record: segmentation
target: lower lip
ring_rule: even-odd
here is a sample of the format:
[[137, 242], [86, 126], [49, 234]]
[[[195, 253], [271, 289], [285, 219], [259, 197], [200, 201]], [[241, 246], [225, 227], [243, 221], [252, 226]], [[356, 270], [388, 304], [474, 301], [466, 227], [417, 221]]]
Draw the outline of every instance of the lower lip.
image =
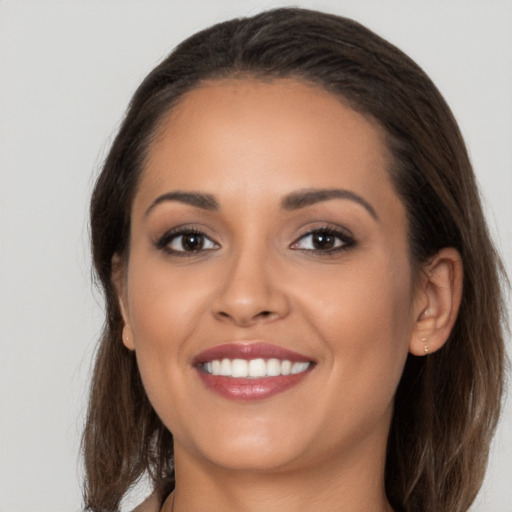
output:
[[202, 381], [208, 389], [228, 399], [234, 400], [247, 401], [263, 400], [285, 391], [297, 385], [309, 375], [313, 365], [312, 365], [305, 371], [297, 374], [282, 376], [258, 378], [247, 379], [222, 376], [217, 376], [205, 373], [198, 369], [196, 369]]

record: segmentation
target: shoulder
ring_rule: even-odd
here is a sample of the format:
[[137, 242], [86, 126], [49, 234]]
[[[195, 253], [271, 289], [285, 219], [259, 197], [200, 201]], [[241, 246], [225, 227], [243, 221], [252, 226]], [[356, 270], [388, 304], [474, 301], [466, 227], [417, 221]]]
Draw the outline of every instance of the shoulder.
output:
[[159, 512], [160, 510], [159, 501], [155, 495], [151, 493], [151, 495], [134, 509], [133, 512]]

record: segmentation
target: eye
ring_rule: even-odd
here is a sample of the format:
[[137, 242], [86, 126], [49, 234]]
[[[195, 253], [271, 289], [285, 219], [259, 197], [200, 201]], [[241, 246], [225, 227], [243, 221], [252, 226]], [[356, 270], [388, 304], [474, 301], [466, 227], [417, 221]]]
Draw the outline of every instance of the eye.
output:
[[293, 249], [307, 251], [311, 251], [327, 253], [336, 252], [340, 250], [345, 250], [352, 246], [355, 242], [353, 238], [343, 231], [330, 228], [318, 228], [300, 237], [291, 247]]
[[172, 231], [165, 234], [157, 243], [157, 248], [162, 249], [172, 254], [184, 255], [206, 251], [214, 250], [219, 248], [218, 244], [212, 240], [201, 231], [189, 229], [184, 231], [183, 229], [177, 232]]

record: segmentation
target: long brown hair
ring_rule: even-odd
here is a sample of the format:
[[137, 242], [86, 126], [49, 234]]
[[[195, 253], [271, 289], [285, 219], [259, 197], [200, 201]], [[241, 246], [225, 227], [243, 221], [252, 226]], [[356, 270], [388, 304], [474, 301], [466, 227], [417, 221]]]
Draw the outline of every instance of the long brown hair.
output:
[[464, 291], [458, 319], [447, 343], [440, 351], [423, 358], [409, 356], [396, 395], [387, 452], [386, 487], [388, 498], [395, 510], [413, 512], [462, 512], [468, 509], [481, 485], [487, 461], [489, 445], [499, 415], [504, 375], [504, 308], [500, 277], [505, 275], [486, 228], [475, 179], [461, 134], [447, 104], [425, 73], [401, 51], [353, 20], [313, 11], [300, 9], [276, 9], [251, 17], [222, 22], [185, 40], [147, 76], [135, 94], [93, 191], [90, 219], [93, 261], [106, 301], [106, 319], [97, 354], [83, 443], [85, 474], [85, 509], [99, 512], [117, 510], [124, 495], [144, 473], [148, 473], [162, 502], [173, 488], [172, 435], [160, 421], [145, 395], [134, 356], [121, 342], [122, 320], [111, 278], [113, 254], [126, 256], [129, 249], [130, 209], [148, 147], [162, 119], [183, 94], [207, 80], [230, 76], [272, 78], [289, 77], [319, 85], [347, 102], [354, 109], [371, 117], [384, 129], [393, 158], [390, 173], [397, 192], [407, 209], [411, 261], [418, 266], [444, 247], [455, 247], [461, 254], [464, 267]]

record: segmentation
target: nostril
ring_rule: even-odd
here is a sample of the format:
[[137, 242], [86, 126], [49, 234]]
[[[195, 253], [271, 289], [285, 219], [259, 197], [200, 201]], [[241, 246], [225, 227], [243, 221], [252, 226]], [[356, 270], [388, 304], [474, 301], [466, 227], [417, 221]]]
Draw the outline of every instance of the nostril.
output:
[[252, 315], [253, 314], [248, 315], [242, 314], [239, 311], [238, 314], [232, 314], [228, 311], [218, 311], [217, 314], [219, 318], [228, 319], [236, 322], [234, 323], [246, 324], [248, 325], [255, 321], [272, 319], [275, 313], [270, 310], [264, 310]]

